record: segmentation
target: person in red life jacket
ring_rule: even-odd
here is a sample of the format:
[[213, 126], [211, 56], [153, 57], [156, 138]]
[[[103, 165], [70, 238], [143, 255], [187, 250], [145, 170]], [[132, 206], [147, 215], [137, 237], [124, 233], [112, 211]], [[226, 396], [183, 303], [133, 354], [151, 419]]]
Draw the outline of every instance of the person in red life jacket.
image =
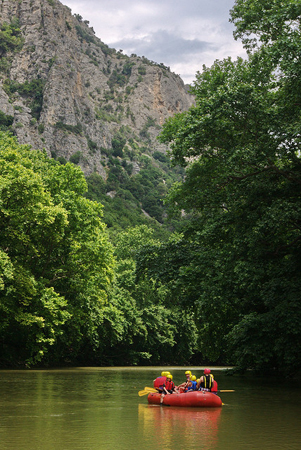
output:
[[205, 391], [214, 392], [216, 395], [218, 386], [216, 381], [215, 381], [210, 369], [206, 368], [205, 370], [204, 368], [204, 373], [200, 378], [198, 383], [197, 384], [197, 389]]
[[169, 373], [164, 371], [161, 374], [161, 376], [156, 378], [153, 382], [153, 384], [154, 388], [158, 390], [160, 393], [164, 392], [164, 390], [166, 383], [166, 375]]
[[185, 389], [187, 389], [189, 382], [190, 384], [192, 374], [191, 371], [187, 370], [186, 372], [185, 370], [186, 381], [178, 386], [178, 389], [182, 390], [180, 391], [185, 391]]
[[172, 393], [175, 387], [174, 383], [172, 381], [172, 375], [168, 372], [162, 372], [160, 377], [157, 377], [154, 381], [153, 386], [157, 389], [160, 394], [161, 392], [160, 404], [162, 404], [165, 395], [168, 394]]
[[172, 380], [173, 380], [173, 376], [170, 374], [169, 373], [166, 377], [165, 392], [171, 394], [175, 392], [177, 392], [177, 388]]

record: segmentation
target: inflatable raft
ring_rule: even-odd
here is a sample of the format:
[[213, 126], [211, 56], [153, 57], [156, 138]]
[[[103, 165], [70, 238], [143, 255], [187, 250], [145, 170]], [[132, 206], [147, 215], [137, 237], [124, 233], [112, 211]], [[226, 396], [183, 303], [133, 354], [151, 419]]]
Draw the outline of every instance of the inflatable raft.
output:
[[[210, 392], [200, 391], [190, 391], [185, 393], [174, 393], [169, 395], [165, 395], [163, 401], [163, 405], [170, 406], [193, 407], [222, 407], [222, 401], [220, 397]], [[160, 404], [161, 394], [159, 393], [150, 393], [148, 396], [148, 404]]]

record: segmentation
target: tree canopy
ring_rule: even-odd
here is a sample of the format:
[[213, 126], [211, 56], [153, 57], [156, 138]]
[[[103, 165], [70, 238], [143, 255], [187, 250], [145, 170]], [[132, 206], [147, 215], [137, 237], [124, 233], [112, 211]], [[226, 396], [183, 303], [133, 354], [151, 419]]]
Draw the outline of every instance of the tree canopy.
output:
[[0, 280], [1, 338], [6, 357], [13, 359], [18, 355], [29, 363], [35, 363], [45, 358], [50, 346], [59, 345], [60, 337], [68, 342], [69, 348], [83, 345], [83, 340], [88, 340], [92, 346], [95, 324], [92, 319], [96, 315], [100, 316], [100, 311], [107, 298], [107, 292], [113, 278], [113, 252], [105, 231], [105, 227], [101, 219], [101, 205], [86, 199], [82, 195], [87, 188], [83, 174], [80, 169], [70, 164], [63, 166], [47, 157], [45, 153], [32, 150], [27, 146], [19, 146], [15, 139], [0, 132], [0, 269]]
[[195, 301], [199, 309], [198, 321], [205, 352], [215, 343], [216, 355], [226, 352], [232, 362], [243, 368], [252, 367], [259, 368], [287, 366], [292, 372], [300, 368], [301, 313], [300, 309], [301, 217], [300, 189], [301, 185], [300, 134], [301, 56], [300, 23], [300, 2], [282, 1], [262, 2], [237, 0], [231, 13], [232, 20], [236, 26], [236, 38], [241, 37], [248, 52], [248, 59], [216, 61], [211, 68], [204, 67], [202, 73], [198, 73], [192, 90], [196, 98], [196, 104], [189, 111], [169, 119], [164, 126], [160, 140], [170, 144], [171, 157], [174, 163], [187, 167], [185, 181], [174, 186], [168, 198], [175, 209], [185, 210], [188, 219], [184, 239], [198, 245], [199, 251], [192, 252], [190, 265], [182, 269], [190, 274], [190, 283], [195, 283]]
[[[185, 172], [183, 180], [168, 188], [177, 177], [172, 176], [164, 184], [167, 162], [161, 154], [156, 155], [157, 168], [149, 167], [149, 157], [139, 174], [133, 174], [130, 165], [122, 166], [117, 156], [121, 150], [116, 136], [114, 169], [105, 186], [117, 191], [115, 200], [120, 222], [111, 234], [110, 242], [102, 216], [103, 205], [85, 198], [104, 199], [108, 226], [115, 220], [106, 195], [104, 181], [94, 174], [86, 181], [80, 169], [72, 164], [61, 165], [43, 152], [21, 146], [8, 134], [0, 133], [0, 328], [1, 352], [0, 361], [33, 364], [89, 363], [110, 365], [123, 364], [207, 362], [231, 363], [242, 369], [285, 369], [286, 375], [300, 371], [301, 313], [301, 203], [300, 199], [301, 175], [300, 107], [301, 103], [301, 6], [298, 0], [236, 0], [230, 19], [235, 25], [235, 39], [241, 39], [248, 53], [247, 59], [217, 61], [197, 74], [192, 90], [196, 105], [166, 121], [159, 140], [170, 145], [170, 161]], [[164, 223], [162, 198], [168, 189], [168, 207], [182, 224], [173, 234], [160, 232], [135, 216], [133, 221], [129, 204], [134, 210], [142, 208]], [[19, 37], [18, 30], [13, 34], [7, 27], [2, 30], [8, 43]], [[11, 119], [3, 118], [6, 127]], [[134, 223], [138, 226], [121, 230]]]
[[0, 133], [0, 335], [1, 342], [0, 365], [23, 366], [65, 364], [90, 364], [105, 365], [174, 362], [186, 363], [193, 353], [196, 339], [194, 320], [166, 300], [167, 290], [164, 285], [158, 287], [152, 280], [136, 279], [136, 261], [138, 252], [145, 246], [159, 245], [159, 241], [154, 238], [154, 230], [146, 225], [135, 227], [119, 233], [114, 237], [114, 248], [109, 239], [102, 217], [102, 205], [83, 197], [88, 188], [83, 173], [78, 167], [70, 163], [62, 165], [42, 152], [18, 144], [16, 139], [5, 133]]

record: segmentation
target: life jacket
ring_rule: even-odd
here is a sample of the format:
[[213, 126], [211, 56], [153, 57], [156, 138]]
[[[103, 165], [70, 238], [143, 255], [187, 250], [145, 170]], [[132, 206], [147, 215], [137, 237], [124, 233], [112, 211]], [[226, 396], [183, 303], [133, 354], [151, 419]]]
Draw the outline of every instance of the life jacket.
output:
[[213, 384], [211, 390], [211, 392], [215, 393], [216, 395], [218, 390], [218, 385], [216, 381], [214, 380], [213, 379]]
[[155, 389], [160, 389], [162, 390], [164, 386], [165, 388], [166, 382], [166, 377], [164, 376], [160, 376], [155, 379], [153, 384]]
[[191, 390], [195, 391], [193, 390], [197, 390], [197, 382], [195, 381], [191, 381], [191, 386], [189, 386], [187, 387], [187, 391]]
[[175, 385], [172, 380], [166, 380], [165, 389], [166, 387], [167, 391], [172, 391], [175, 387]]
[[213, 386], [214, 378], [212, 374], [205, 374], [207, 375], [203, 375], [203, 381], [201, 383], [201, 387], [211, 390], [212, 386]]

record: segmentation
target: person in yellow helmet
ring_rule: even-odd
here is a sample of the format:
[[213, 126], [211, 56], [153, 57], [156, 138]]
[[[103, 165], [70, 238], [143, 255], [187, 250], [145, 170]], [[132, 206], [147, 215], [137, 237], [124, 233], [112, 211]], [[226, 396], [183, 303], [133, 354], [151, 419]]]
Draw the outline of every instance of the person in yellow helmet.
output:
[[185, 389], [185, 391], [193, 391], [197, 390], [197, 385], [196, 376], [194, 375], [193, 374], [190, 378], [190, 380]]
[[161, 372], [165, 374], [162, 376], [161, 374], [161, 378], [163, 377], [165, 378], [165, 382], [163, 386], [161, 388], [161, 393], [160, 404], [162, 404], [165, 395], [171, 394], [175, 391], [176, 387], [173, 381], [172, 382], [173, 376], [168, 372]]
[[173, 376], [170, 374], [169, 374], [165, 377], [167, 378], [165, 388], [167, 392], [171, 394], [175, 392], [178, 392], [178, 390], [173, 381]]
[[188, 386], [191, 381], [192, 374], [190, 370], [187, 370], [185, 371], [186, 381], [178, 386], [178, 388], [179, 390], [184, 391], [186, 390]]
[[165, 371], [162, 371], [161, 374], [161, 376], [157, 377], [154, 381], [153, 379], [153, 384], [154, 388], [156, 388], [160, 393], [164, 392], [164, 390], [167, 378], [166, 379], [166, 375], [169, 373]]

